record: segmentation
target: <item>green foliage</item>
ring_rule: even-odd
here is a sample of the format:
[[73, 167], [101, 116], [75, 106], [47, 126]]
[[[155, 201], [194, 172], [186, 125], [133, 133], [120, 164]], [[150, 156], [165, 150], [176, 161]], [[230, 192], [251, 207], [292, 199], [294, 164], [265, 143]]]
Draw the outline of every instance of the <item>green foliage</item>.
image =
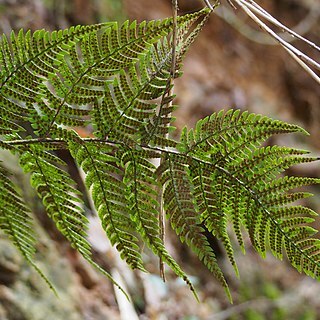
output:
[[[301, 186], [320, 183], [319, 179], [313, 178], [278, 176], [293, 165], [319, 160], [305, 155], [306, 151], [277, 146], [270, 147], [262, 145], [270, 136], [287, 133], [307, 133], [298, 126], [237, 110], [221, 111], [199, 121], [194, 129], [184, 129], [178, 142], [168, 136], [174, 128], [172, 113], [176, 108], [172, 103], [172, 79], [179, 76], [184, 55], [196, 37], [209, 15], [209, 10], [204, 10], [178, 18], [176, 24], [172, 19], [138, 23], [125, 22], [122, 26], [112, 23], [75, 27], [52, 33], [44, 31], [12, 33], [10, 37], [3, 36], [0, 43], [0, 119], [1, 149], [8, 149], [19, 157], [21, 167], [31, 174], [31, 186], [35, 189], [49, 216], [69, 242], [84, 258], [111, 278], [109, 274], [100, 268], [92, 259], [91, 246], [87, 239], [88, 222], [82, 208], [81, 195], [74, 180], [67, 172], [67, 165], [56, 155], [59, 149], [69, 150], [76, 163], [85, 173], [85, 185], [91, 196], [105, 232], [122, 257], [132, 268], [145, 271], [139, 244], [145, 244], [195, 291], [187, 276], [167, 251], [160, 235], [159, 218], [162, 205], [172, 228], [183, 242], [191, 248], [229, 294], [226, 280], [204, 232], [204, 227], [220, 240], [237, 275], [239, 274], [234, 255], [234, 244], [228, 227], [230, 223], [240, 247], [245, 251], [243, 233], [247, 232], [254, 248], [264, 257], [269, 246], [275, 256], [282, 259], [284, 251], [296, 269], [316, 278], [320, 278], [320, 241], [312, 237], [317, 231], [309, 226], [317, 214], [307, 207], [288, 204], [310, 195], [304, 192], [290, 191]], [[26, 259], [42, 274], [33, 261], [35, 238], [28, 209], [6, 170], [0, 166], [0, 227], [10, 238]], [[81, 138], [71, 127], [92, 127], [93, 137]], [[172, 29], [177, 31], [177, 42], [172, 45]], [[176, 63], [172, 71], [173, 47]]]

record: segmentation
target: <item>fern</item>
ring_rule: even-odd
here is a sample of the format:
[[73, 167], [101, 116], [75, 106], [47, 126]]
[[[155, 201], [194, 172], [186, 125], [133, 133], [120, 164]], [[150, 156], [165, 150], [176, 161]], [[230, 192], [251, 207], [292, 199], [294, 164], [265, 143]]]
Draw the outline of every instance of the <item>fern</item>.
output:
[[[112, 280], [111, 276], [93, 261], [91, 246], [87, 239], [88, 222], [82, 208], [81, 195], [74, 180], [67, 172], [67, 165], [57, 155], [57, 149], [69, 150], [77, 165], [85, 172], [85, 184], [107, 236], [130, 267], [146, 272], [140, 249], [141, 242], [145, 244], [194, 290], [193, 286], [185, 273], [165, 248], [159, 225], [159, 214], [163, 205], [167, 219], [180, 240], [190, 247], [223, 287], [231, 299], [227, 282], [206, 236], [205, 229], [219, 239], [237, 275], [239, 274], [234, 253], [234, 241], [229, 227], [231, 223], [238, 245], [245, 251], [243, 231], [247, 232], [254, 248], [264, 257], [268, 249], [280, 260], [285, 252], [290, 262], [297, 270], [319, 279], [320, 271], [319, 240], [314, 237], [316, 231], [310, 225], [316, 215], [311, 209], [291, 203], [311, 195], [294, 189], [319, 182], [316, 178], [280, 176], [291, 166], [319, 160], [308, 155], [306, 151], [280, 146], [263, 146], [266, 140], [275, 134], [307, 133], [299, 126], [238, 110], [222, 111], [199, 121], [194, 129], [184, 128], [178, 141], [171, 139], [169, 133], [175, 130], [172, 112], [178, 107], [173, 105], [172, 80], [181, 75], [183, 58], [205, 23], [210, 12], [203, 10], [174, 19], [137, 23], [125, 22], [122, 26], [112, 23], [73, 27], [63, 31], [53, 32], [41, 31], [13, 34], [9, 37], [3, 36], [0, 43], [0, 137], [0, 148], [9, 150], [19, 158], [21, 167], [31, 175], [31, 186], [35, 189], [49, 216], [73, 247], [90, 263]], [[27, 260], [45, 277], [34, 263], [35, 241], [30, 213], [6, 169], [0, 165], [0, 228], [13, 242]], [[92, 128], [92, 137], [82, 138], [71, 128], [79, 126]], [[178, 32], [174, 45], [176, 64], [172, 71], [173, 47], [172, 30]], [[154, 159], [161, 161], [159, 166], [154, 165]], [[163, 196], [160, 203], [159, 190]]]
[[113, 148], [109, 146], [89, 144], [83, 145], [80, 149], [77, 143], [70, 143], [70, 149], [77, 162], [83, 169], [86, 174], [86, 185], [89, 190], [91, 187], [93, 201], [96, 207], [104, 229], [113, 245], [116, 244], [119, 251], [128, 264], [133, 268], [144, 270], [137, 241], [138, 239], [134, 236], [135, 226], [126, 212], [125, 202], [125, 184], [116, 176], [122, 173], [120, 169], [116, 166], [116, 159], [113, 155]]
[[36, 241], [36, 235], [33, 228], [30, 210], [25, 204], [9, 177], [10, 173], [0, 165], [0, 202], [1, 206], [0, 225], [0, 229], [6, 234], [23, 256], [27, 260], [55, 292], [55, 290], [51, 283], [34, 262], [35, 247]]

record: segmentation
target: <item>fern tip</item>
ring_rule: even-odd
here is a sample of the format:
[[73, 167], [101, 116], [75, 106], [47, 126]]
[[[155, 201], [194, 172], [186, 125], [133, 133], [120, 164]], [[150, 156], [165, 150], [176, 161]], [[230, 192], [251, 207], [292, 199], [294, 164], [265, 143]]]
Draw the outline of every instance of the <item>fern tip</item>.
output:
[[244, 245], [242, 245], [241, 244], [240, 249], [243, 255], [247, 254], [246, 253], [246, 250]]
[[194, 287], [192, 285], [191, 290], [197, 302], [200, 303], [200, 300], [198, 295]]
[[298, 127], [300, 132], [303, 134], [307, 136], [310, 136], [310, 133], [306, 130], [303, 128], [299, 126]]
[[240, 275], [239, 270], [236, 264], [233, 265], [233, 266], [235, 274], [238, 279], [240, 279]]
[[57, 291], [53, 284], [43, 272], [36, 264], [36, 263], [31, 260], [31, 259], [27, 257], [26, 256], [27, 260], [34, 269], [46, 283], [50, 289], [57, 298], [59, 298], [58, 292]]
[[233, 299], [230, 292], [228, 285], [227, 287], [224, 287], [225, 292], [230, 303], [231, 304], [233, 304]]

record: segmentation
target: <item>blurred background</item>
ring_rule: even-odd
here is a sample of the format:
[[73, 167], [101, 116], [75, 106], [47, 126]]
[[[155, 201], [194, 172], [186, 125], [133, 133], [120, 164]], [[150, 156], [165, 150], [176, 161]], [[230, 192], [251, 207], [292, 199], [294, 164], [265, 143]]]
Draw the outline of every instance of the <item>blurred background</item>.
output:
[[[45, 284], [29, 267], [4, 237], [0, 236], [0, 320], [39, 320], [80, 319], [91, 320], [144, 319], [171, 320], [176, 319], [199, 320], [246, 319], [287, 319], [308, 320], [319, 319], [320, 309], [320, 283], [299, 274], [289, 266], [286, 261], [280, 262], [269, 256], [263, 261], [248, 245], [246, 255], [236, 252], [241, 278], [236, 278], [218, 246], [219, 262], [226, 273], [235, 304], [230, 305], [222, 289], [196, 258], [169, 233], [167, 239], [169, 249], [191, 277], [197, 287], [201, 302], [197, 302], [187, 288], [168, 271], [168, 281], [163, 284], [158, 275], [158, 261], [146, 252], [145, 257], [150, 274], [143, 274], [130, 271], [110, 246], [94, 217], [90, 217], [91, 225], [89, 232], [95, 251], [96, 260], [124, 284], [131, 296], [131, 304], [115, 291], [110, 282], [86, 264], [59, 234], [46, 216], [41, 205], [28, 185], [27, 179], [9, 155], [3, 153], [1, 157], [17, 175], [22, 190], [33, 204], [33, 209], [38, 222], [37, 228], [40, 235], [37, 258], [40, 266], [57, 287], [59, 298], [55, 297]], [[175, 91], [180, 108], [176, 113], [178, 131], [185, 125], [192, 126], [199, 119], [221, 109], [238, 108], [262, 114], [301, 125], [310, 132], [311, 136], [279, 136], [270, 142], [312, 150], [318, 156], [320, 152], [320, 86], [294, 62], [283, 49], [271, 42], [240, 10], [234, 11], [224, 1], [217, 15], [212, 15], [209, 22], [189, 53], [184, 64], [184, 76], [176, 81]], [[66, 28], [71, 25], [88, 24], [110, 20], [123, 21], [129, 19], [138, 21], [163, 18], [171, 15], [171, 0], [0, 0], [0, 32], [6, 34], [21, 28], [34, 30], [44, 28], [50, 30]], [[282, 22], [316, 43], [320, 44], [320, 8], [318, 0], [260, 0], [260, 4]], [[290, 174], [320, 177], [320, 167], [318, 163], [291, 169]], [[203, 2], [195, 0], [179, 0], [180, 14], [191, 12], [203, 7]], [[314, 187], [309, 189], [317, 195], [305, 204], [320, 212], [320, 188]], [[318, 61], [320, 57], [307, 46], [295, 43], [300, 49]], [[316, 228], [320, 229], [320, 223], [316, 222]]]

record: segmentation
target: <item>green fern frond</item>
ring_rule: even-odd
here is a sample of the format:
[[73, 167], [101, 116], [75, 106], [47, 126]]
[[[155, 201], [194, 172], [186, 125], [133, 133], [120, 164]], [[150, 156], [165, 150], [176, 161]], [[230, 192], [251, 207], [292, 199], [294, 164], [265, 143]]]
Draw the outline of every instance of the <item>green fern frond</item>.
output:
[[[168, 103], [175, 97], [169, 95], [164, 100], [163, 97], [171, 90], [170, 81], [173, 76], [171, 73], [172, 49], [168, 42], [166, 37], [165, 37], [155, 45], [150, 47], [148, 52], [136, 63], [121, 71], [114, 78], [112, 82], [107, 85], [103, 99], [100, 101], [96, 100], [92, 114], [96, 129], [95, 135], [100, 138], [107, 137], [113, 140], [118, 139], [130, 145], [133, 145], [140, 141], [145, 145], [153, 143], [154, 145], [175, 147], [175, 141], [167, 139], [163, 139], [169, 132], [175, 129], [172, 125], [173, 121], [171, 114], [176, 107]], [[178, 50], [185, 52], [188, 49], [184, 38], [180, 37], [177, 46], [177, 54], [179, 58], [182, 53]], [[178, 29], [181, 34], [186, 33], [193, 20], [189, 20], [185, 27]], [[176, 64], [176, 77], [181, 64]], [[195, 31], [192, 32], [192, 39], [196, 38]], [[161, 99], [160, 103], [156, 102]]]
[[[175, 157], [167, 154], [166, 158], [157, 170], [160, 182], [163, 187], [163, 194], [165, 210], [167, 216], [170, 221], [172, 228], [178, 235], [182, 242], [184, 242], [197, 254], [199, 258], [213, 274], [228, 293], [228, 286], [221, 270], [217, 263], [216, 257], [204, 234], [204, 229], [200, 226], [201, 221], [194, 204], [192, 194], [192, 190], [188, 176], [188, 163], [183, 158]], [[195, 198], [200, 198], [196, 188]], [[205, 185], [201, 185], [203, 190]], [[206, 201], [211, 201], [207, 197]], [[199, 207], [203, 206], [200, 202]], [[192, 172], [191, 167], [189, 172]]]
[[1, 229], [10, 236], [23, 255], [27, 257], [32, 257], [35, 251], [34, 248], [35, 239], [36, 237], [33, 230], [30, 214], [30, 210], [26, 207], [21, 198], [15, 189], [14, 185], [8, 177], [9, 173], [0, 165], [0, 184], [1, 190], [0, 194], [1, 200]]
[[215, 113], [208, 117], [197, 122], [195, 130], [183, 130], [178, 148], [183, 152], [191, 155], [195, 153], [201, 153], [203, 157], [210, 159], [214, 153], [216, 159], [216, 163], [230, 157], [236, 159], [238, 156], [240, 160], [246, 157], [246, 153], [254, 149], [269, 137], [275, 134], [299, 132], [307, 134], [307, 132], [299, 126], [285, 123], [278, 120], [273, 120], [264, 116], [246, 112], [240, 112], [240, 110], [230, 110], [226, 112], [222, 111]]
[[272, 181], [268, 184], [258, 189], [257, 193], [256, 191], [257, 195], [267, 194], [271, 198], [275, 196], [293, 189], [303, 186], [311, 185], [320, 184], [320, 178], [316, 178], [304, 177], [285, 176], [283, 177]]
[[[234, 256], [234, 251], [227, 231], [228, 215], [233, 201], [237, 195], [232, 194], [234, 189], [235, 191], [235, 186], [229, 181], [227, 175], [216, 172], [208, 172], [207, 170], [209, 180], [211, 178], [211, 192], [215, 195], [211, 200], [217, 210], [212, 210], [212, 207], [208, 212], [202, 213], [201, 218], [208, 229], [210, 231], [221, 240], [223, 246], [227, 254], [229, 260], [232, 265], [237, 276], [239, 276], [239, 272]], [[241, 234], [238, 232], [239, 228], [237, 224], [238, 221], [235, 219], [241, 219], [241, 214], [238, 210], [237, 213], [240, 214], [236, 217], [234, 213], [231, 218], [234, 222], [234, 229], [237, 230], [236, 234], [239, 241], [240, 246], [242, 246], [243, 242], [241, 238]], [[213, 184], [213, 180], [215, 183]]]
[[160, 231], [158, 219], [159, 211], [159, 204], [157, 200], [158, 195], [155, 186], [157, 186], [157, 181], [155, 172], [156, 167], [146, 159], [150, 158], [158, 158], [160, 154], [152, 152], [136, 151], [129, 149], [124, 149], [121, 153], [121, 164], [125, 169], [124, 182], [127, 186], [126, 192], [126, 196], [128, 204], [128, 210], [132, 219], [135, 223], [138, 231], [144, 241], [154, 253], [158, 256], [180, 277], [184, 280], [196, 296], [194, 286], [190, 281], [187, 276], [167, 251], [160, 237]]
[[[288, 124], [257, 115], [232, 110], [227, 112], [221, 112], [198, 122], [195, 130], [183, 130], [178, 148], [188, 159], [193, 158], [193, 164], [190, 168], [193, 191], [198, 203], [199, 211], [206, 226], [215, 236], [220, 237], [229, 258], [237, 273], [233, 253], [233, 249], [227, 231], [227, 221], [231, 220], [240, 246], [244, 249], [244, 245], [241, 227], [245, 227], [249, 234], [252, 244], [263, 257], [266, 253], [268, 240], [273, 254], [281, 259], [283, 247], [292, 265], [299, 270], [316, 277], [320, 263], [317, 254], [309, 255], [309, 252], [317, 252], [318, 240], [312, 240], [310, 247], [303, 246], [310, 237], [310, 232], [303, 233], [296, 231], [313, 222], [314, 211], [306, 208], [286, 205], [311, 195], [305, 192], [284, 193], [294, 188], [308, 184], [319, 183], [319, 179], [298, 177], [282, 178], [277, 179], [280, 173], [294, 165], [318, 160], [318, 158], [302, 156], [308, 152], [285, 147], [260, 147], [261, 143], [272, 134], [298, 132], [307, 133], [298, 126]], [[301, 241], [301, 245], [291, 240], [293, 238]]]
[[121, 256], [131, 267], [145, 271], [139, 251], [139, 246], [136, 229], [136, 223], [130, 219], [126, 205], [126, 188], [122, 180], [123, 173], [117, 165], [118, 160], [115, 156], [116, 151], [114, 147], [102, 144], [84, 143], [79, 148], [79, 144], [72, 142], [70, 145], [70, 149], [74, 158], [86, 174], [86, 186], [91, 192], [93, 201], [101, 221], [103, 228], [112, 244], [115, 245]]
[[[56, 163], [52, 163], [53, 158], [57, 158], [54, 155], [40, 149], [31, 146], [28, 151], [23, 153], [20, 158], [20, 163], [25, 172], [31, 172], [31, 185], [37, 192], [43, 203], [50, 218], [55, 222], [58, 229], [71, 243], [73, 247], [79, 251], [83, 256], [90, 256], [90, 245], [85, 238], [88, 221], [84, 215], [80, 206], [81, 200], [79, 197], [79, 191], [73, 186], [74, 182], [67, 173], [58, 167]], [[59, 158], [56, 162], [61, 163]]]
[[162, 52], [160, 44], [156, 48], [152, 47], [150, 51], [140, 62], [128, 68], [127, 72], [123, 70], [115, 78], [112, 83], [108, 86], [101, 104], [97, 101], [93, 111], [93, 119], [95, 120], [97, 129], [96, 136], [103, 138], [118, 139], [131, 145], [142, 139], [143, 132], [146, 125], [155, 115], [157, 107], [156, 100], [160, 98], [166, 89], [167, 83], [170, 78], [170, 69], [171, 55], [167, 54], [171, 51], [167, 45], [166, 52]]
[[[31, 173], [31, 185], [37, 192], [49, 216], [55, 223], [58, 229], [68, 240], [73, 248], [77, 250], [87, 261], [106, 276], [125, 293], [121, 287], [115, 282], [110, 274], [104, 270], [92, 260], [91, 246], [87, 239], [88, 220], [85, 216], [81, 207], [81, 198], [79, 198], [80, 192], [73, 186], [74, 182], [68, 174], [55, 164], [62, 161], [53, 155], [43, 150], [38, 146], [30, 146], [20, 157], [20, 164], [24, 171]], [[52, 163], [53, 159], [57, 163]]]
[[4, 232], [23, 256], [38, 273], [47, 283], [51, 289], [55, 292], [53, 285], [34, 262], [35, 248], [36, 239], [37, 237], [35, 233], [29, 208], [25, 204], [23, 200], [17, 191], [13, 182], [9, 178], [9, 172], [4, 167], [0, 165], [0, 205], [1, 209], [0, 216], [0, 230]]
[[[4, 34], [0, 42], [0, 73], [1, 77], [0, 92], [0, 105], [4, 120], [11, 121], [18, 117], [38, 124], [35, 128], [39, 135], [48, 134], [51, 129], [55, 130], [55, 124], [62, 124], [68, 126], [76, 126], [83, 125], [83, 117], [90, 115], [88, 106], [104, 96], [105, 88], [112, 77], [124, 69], [134, 64], [160, 39], [169, 34], [173, 27], [172, 18], [158, 21], [144, 22], [139, 24], [126, 22], [119, 28], [116, 22], [85, 26], [72, 27], [66, 30], [51, 33], [43, 30], [34, 33], [21, 31], [16, 35], [12, 33], [9, 40]], [[183, 29], [208, 11], [204, 10], [194, 14], [178, 17], [178, 27]], [[12, 106], [11, 111], [7, 111], [7, 102]], [[3, 132], [7, 133], [8, 127], [3, 124]], [[39, 116], [44, 118], [39, 122]], [[43, 123], [47, 123], [46, 128]]]
[[[43, 90], [43, 82], [48, 80], [50, 74], [58, 71], [56, 64], [58, 60], [59, 50], [63, 52], [65, 47], [74, 42], [86, 36], [90, 33], [105, 28], [109, 28], [109, 23], [90, 26], [84, 26], [72, 27], [67, 30], [49, 33], [48, 31], [40, 30], [32, 34], [29, 30], [26, 34], [22, 30], [16, 35], [12, 33], [9, 40], [4, 34], [1, 38], [0, 45], [0, 72], [1, 76], [0, 93], [0, 103], [1, 107], [4, 111], [3, 116], [8, 121], [15, 120], [16, 116], [21, 120], [30, 120], [34, 109], [34, 104], [46, 98], [42, 96]], [[10, 109], [6, 108], [10, 105]]]

